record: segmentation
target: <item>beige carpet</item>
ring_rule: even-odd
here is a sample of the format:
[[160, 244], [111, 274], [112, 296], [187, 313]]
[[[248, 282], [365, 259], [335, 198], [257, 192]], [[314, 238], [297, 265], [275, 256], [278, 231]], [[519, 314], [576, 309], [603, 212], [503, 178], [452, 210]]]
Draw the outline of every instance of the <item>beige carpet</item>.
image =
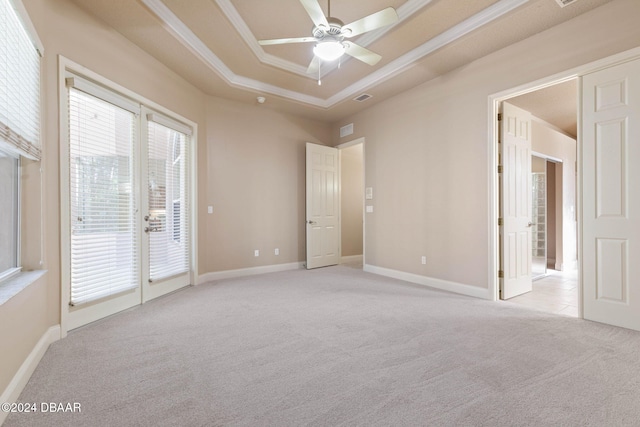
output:
[[640, 333], [566, 317], [541, 313], [506, 303], [484, 301], [441, 292], [369, 274], [348, 267], [332, 267], [310, 271], [301, 270], [221, 281], [188, 289], [74, 331], [67, 338], [52, 345], [19, 399], [23, 402], [80, 402], [82, 413], [10, 414], [4, 426], [503, 426], [640, 426]]

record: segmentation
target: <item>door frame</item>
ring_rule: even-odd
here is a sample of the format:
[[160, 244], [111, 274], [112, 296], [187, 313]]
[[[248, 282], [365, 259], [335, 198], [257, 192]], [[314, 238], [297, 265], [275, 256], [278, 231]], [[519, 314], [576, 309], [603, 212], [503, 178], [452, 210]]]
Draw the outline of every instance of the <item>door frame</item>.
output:
[[[366, 148], [365, 137], [361, 137], [335, 146], [338, 150], [338, 156], [339, 168], [341, 171], [342, 165], [342, 150], [362, 143], [362, 170], [363, 177], [362, 212], [362, 229], [363, 243], [362, 264], [364, 269], [366, 257], [365, 255], [366, 249], [366, 214], [365, 210], [366, 201], [364, 193], [366, 186], [366, 157], [365, 152]], [[340, 216], [340, 239], [342, 236], [342, 219]], [[342, 210], [342, 192], [339, 202], [339, 209]], [[340, 244], [340, 257], [342, 260], [342, 244]], [[341, 187], [342, 181], [342, 174], [340, 174], [340, 179], [339, 184]]]
[[[65, 78], [68, 71], [93, 81], [142, 105], [181, 122], [192, 128], [190, 161], [190, 187], [189, 196], [191, 204], [190, 230], [191, 236], [190, 249], [191, 253], [189, 278], [192, 285], [198, 285], [198, 235], [197, 231], [198, 215], [198, 186], [197, 176], [198, 124], [172, 111], [165, 107], [150, 100], [134, 91], [120, 85], [85, 67], [61, 55], [58, 55], [58, 94], [60, 157], [59, 168], [60, 190], [60, 289], [60, 318], [61, 338], [66, 338], [68, 331], [68, 324], [70, 289], [70, 272], [67, 266], [70, 259], [70, 238], [69, 240], [70, 225], [68, 221], [69, 203], [69, 180], [68, 175], [69, 165], [64, 150], [68, 150], [68, 100], [65, 95], [67, 91]], [[142, 212], [138, 212], [139, 220], [142, 216]], [[140, 283], [142, 289], [141, 278]]]
[[497, 117], [501, 102], [514, 97], [538, 90], [574, 79], [578, 78], [578, 101], [576, 107], [578, 123], [577, 147], [577, 161], [576, 210], [578, 248], [577, 252], [578, 264], [578, 317], [583, 319], [582, 276], [582, 175], [581, 138], [580, 129], [582, 121], [581, 106], [582, 100], [581, 89], [581, 76], [634, 59], [640, 58], [640, 47], [616, 54], [552, 75], [489, 95], [488, 100], [488, 115], [487, 119], [488, 131], [488, 166], [489, 197], [488, 216], [489, 220], [488, 253], [488, 269], [489, 299], [494, 301], [498, 300], [499, 294], [499, 234], [498, 219], [499, 215], [498, 162], [498, 141], [499, 129]]

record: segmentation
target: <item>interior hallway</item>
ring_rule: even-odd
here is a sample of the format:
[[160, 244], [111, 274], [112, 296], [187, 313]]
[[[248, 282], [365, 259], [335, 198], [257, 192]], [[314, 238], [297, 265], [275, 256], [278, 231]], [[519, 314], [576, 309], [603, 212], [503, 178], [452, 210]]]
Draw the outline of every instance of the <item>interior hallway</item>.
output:
[[533, 291], [508, 300], [510, 302], [537, 309], [542, 311], [574, 317], [578, 317], [578, 291], [577, 270], [563, 271], [548, 269], [546, 277], [533, 281]]

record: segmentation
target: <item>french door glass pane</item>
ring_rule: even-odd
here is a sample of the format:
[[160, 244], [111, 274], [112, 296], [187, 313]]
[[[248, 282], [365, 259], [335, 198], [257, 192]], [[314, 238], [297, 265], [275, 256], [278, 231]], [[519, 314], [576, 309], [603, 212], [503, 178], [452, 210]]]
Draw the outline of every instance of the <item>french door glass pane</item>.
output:
[[188, 210], [187, 195], [187, 167], [186, 154], [188, 138], [185, 134], [151, 121], [148, 124], [148, 152], [149, 236], [149, 272], [150, 280], [154, 281], [184, 273], [189, 272]]
[[71, 304], [79, 304], [110, 296], [139, 286], [138, 248], [134, 192], [135, 187], [134, 165], [135, 115], [111, 104], [71, 87], [69, 91], [70, 204], [71, 216]]

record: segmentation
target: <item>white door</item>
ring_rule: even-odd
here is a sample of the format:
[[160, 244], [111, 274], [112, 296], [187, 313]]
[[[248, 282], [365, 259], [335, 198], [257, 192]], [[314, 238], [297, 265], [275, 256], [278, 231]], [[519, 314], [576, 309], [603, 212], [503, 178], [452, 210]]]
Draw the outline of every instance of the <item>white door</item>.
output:
[[306, 265], [308, 269], [338, 264], [340, 259], [339, 204], [339, 178], [338, 149], [311, 143], [306, 143]]
[[587, 319], [633, 329], [640, 330], [640, 217], [640, 59], [583, 76], [582, 82], [582, 143], [580, 149], [582, 161], [582, 244], [583, 316]]
[[147, 172], [142, 179], [144, 199], [141, 204], [144, 213], [142, 241], [143, 257], [142, 297], [144, 302], [191, 284], [190, 229], [190, 210], [189, 159], [191, 130], [183, 125], [159, 114], [147, 111], [143, 127], [145, 131], [143, 147], [143, 156], [144, 162], [142, 170]]
[[75, 76], [67, 79], [68, 91], [68, 142], [62, 149], [65, 154], [63, 184], [69, 191], [63, 202], [67, 214], [63, 221], [63, 277], [69, 282], [67, 329], [70, 330], [136, 305], [189, 284], [191, 276], [190, 229], [190, 146], [189, 129], [178, 124], [172, 128], [172, 121], [153, 114], [141, 116], [140, 105], [99, 88]]
[[500, 140], [500, 151], [502, 170], [500, 180], [501, 202], [500, 211], [503, 224], [500, 228], [501, 246], [501, 265], [502, 277], [500, 281], [501, 299], [508, 299], [532, 290], [532, 273], [531, 269], [532, 251], [531, 245], [532, 237], [532, 207], [531, 203], [532, 193], [531, 166], [531, 113], [503, 101]]

